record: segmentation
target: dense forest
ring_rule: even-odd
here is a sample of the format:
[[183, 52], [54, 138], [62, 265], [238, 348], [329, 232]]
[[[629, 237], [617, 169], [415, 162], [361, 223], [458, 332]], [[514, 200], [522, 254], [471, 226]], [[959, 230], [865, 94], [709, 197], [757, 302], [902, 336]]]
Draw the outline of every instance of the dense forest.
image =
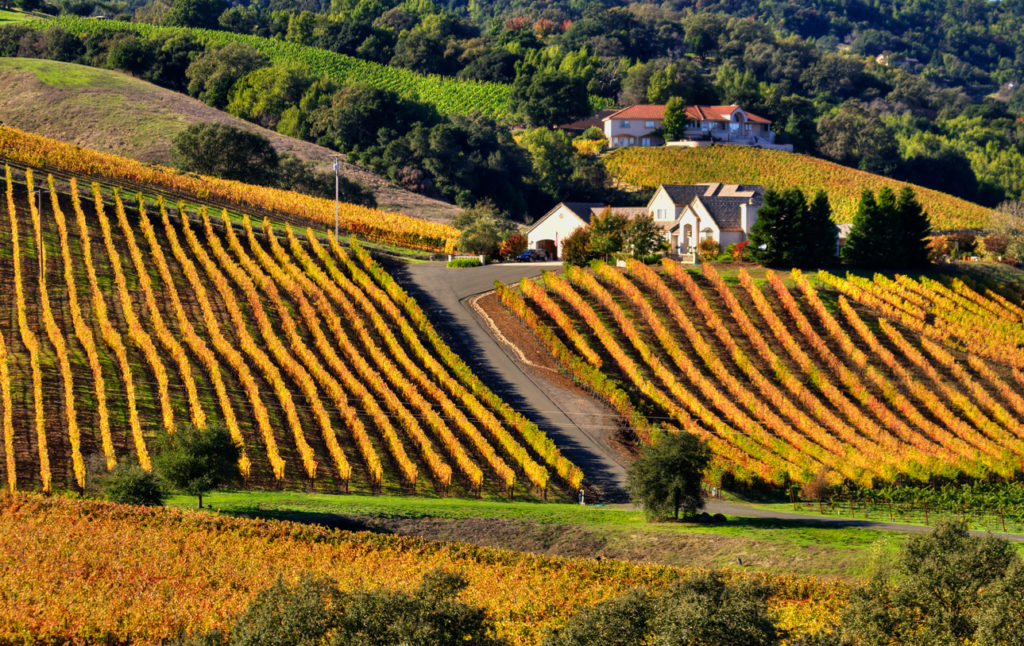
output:
[[814, 0], [804, 2], [736, 0], [623, 4], [593, 0], [431, 2], [427, 0], [275, 0], [230, 4], [222, 0], [151, 0], [147, 3], [85, 0], [12, 0], [16, 4], [56, 13], [97, 15], [162, 25], [204, 27], [294, 42], [424, 73], [506, 84], [512, 88], [508, 115], [440, 115], [431, 105], [379, 89], [341, 85], [311, 76], [302, 66], [271, 62], [243, 46], [209, 48], [173, 32], [76, 36], [9, 26], [0, 32], [0, 54], [42, 56], [123, 69], [279, 131], [336, 148], [413, 190], [438, 195], [467, 206], [485, 200], [516, 218], [541, 209], [553, 199], [610, 199], [608, 178], [599, 162], [576, 153], [563, 134], [532, 134], [514, 141], [512, 129], [547, 127], [594, 113], [597, 107], [646, 102], [661, 103], [674, 96], [696, 103], [735, 103], [773, 120], [779, 138], [806, 152], [855, 167], [939, 189], [988, 205], [1021, 198], [1024, 193], [1024, 79], [1024, 1]]

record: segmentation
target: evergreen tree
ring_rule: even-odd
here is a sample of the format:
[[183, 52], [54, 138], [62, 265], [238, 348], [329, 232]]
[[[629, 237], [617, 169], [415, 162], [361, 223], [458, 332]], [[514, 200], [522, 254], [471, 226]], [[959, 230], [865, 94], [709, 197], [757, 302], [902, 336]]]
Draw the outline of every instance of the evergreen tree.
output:
[[931, 228], [929, 217], [915, 197], [913, 190], [909, 187], [904, 187], [897, 198], [896, 207], [896, 232], [900, 234], [901, 239], [898, 246], [901, 268], [916, 269], [927, 267], [930, 262], [928, 257], [927, 238], [930, 234]]
[[806, 214], [803, 220], [804, 235], [806, 242], [803, 259], [798, 258], [797, 266], [818, 267], [827, 267], [835, 264], [838, 238], [838, 230], [832, 219], [832, 210], [827, 195], [823, 190], [819, 190], [808, 206]]
[[793, 191], [799, 192], [798, 188], [780, 192], [770, 190], [766, 191], [762, 204], [757, 213], [757, 218], [750, 232], [747, 255], [754, 261], [767, 266], [780, 267], [789, 264], [791, 259], [790, 246], [787, 241], [793, 230], [793, 220], [789, 205], [791, 200], [787, 198], [787, 194]]
[[671, 97], [666, 104], [663, 123], [666, 134], [665, 135], [665, 140], [676, 140], [681, 139], [684, 134], [687, 125], [686, 106], [682, 99], [678, 97]]
[[[875, 268], [887, 265], [890, 260], [887, 242], [892, 234], [888, 229], [891, 222], [883, 211], [884, 207], [876, 199], [874, 194], [869, 189], [864, 189], [857, 207], [851, 230], [841, 251], [841, 258], [844, 264], [864, 268]], [[886, 188], [879, 192], [879, 200], [883, 200]], [[891, 191], [887, 192], [891, 196]]]

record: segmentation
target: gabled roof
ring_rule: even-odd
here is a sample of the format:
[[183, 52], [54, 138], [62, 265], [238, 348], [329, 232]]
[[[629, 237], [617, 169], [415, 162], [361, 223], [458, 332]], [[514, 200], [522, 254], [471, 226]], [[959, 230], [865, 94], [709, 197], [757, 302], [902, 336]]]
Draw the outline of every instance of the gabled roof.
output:
[[560, 202], [542, 216], [536, 220], [527, 231], [528, 233], [534, 229], [550, 216], [563, 207], [570, 211], [581, 219], [585, 223], [589, 223], [591, 216], [591, 210], [595, 208], [602, 209], [607, 205], [599, 203], [567, 202]]
[[646, 119], [655, 120], [659, 120], [664, 118], [665, 105], [635, 104], [621, 109], [603, 118], [603, 120], [609, 120], [613, 119], [620, 120], [627, 120], [632, 119], [641, 120]]
[[610, 115], [618, 111], [615, 109], [602, 109], [596, 115], [575, 121], [571, 123], [563, 124], [554, 127], [557, 129], [574, 131], [576, 130], [583, 131], [590, 127], [602, 128], [603, 120]]
[[724, 184], [717, 182], [710, 182], [688, 185], [679, 185], [671, 184], [661, 185], [676, 206], [685, 206], [690, 204], [695, 197], [711, 197], [726, 198], [740, 201], [753, 199], [759, 202], [764, 192], [763, 186], [757, 185], [740, 185]]
[[738, 110], [742, 111], [750, 122], [757, 123], [771, 124], [770, 120], [764, 118], [742, 109], [736, 104], [729, 105], [693, 105], [686, 108], [687, 117], [692, 120], [699, 121], [730, 121], [733, 113]]
[[740, 206], [745, 200], [734, 198], [710, 197], [698, 197], [693, 201], [701, 203], [711, 216], [720, 230], [742, 230]]

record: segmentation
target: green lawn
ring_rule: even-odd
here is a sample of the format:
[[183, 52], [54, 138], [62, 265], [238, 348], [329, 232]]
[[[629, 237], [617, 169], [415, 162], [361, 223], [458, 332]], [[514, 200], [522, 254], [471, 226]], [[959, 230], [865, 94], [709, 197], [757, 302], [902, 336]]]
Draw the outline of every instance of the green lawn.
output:
[[[384, 496], [314, 494], [298, 492], [220, 492], [204, 497], [204, 504], [219, 513], [343, 526], [345, 520], [382, 521], [378, 526], [401, 526], [407, 534], [572, 556], [584, 555], [710, 567], [751, 567], [768, 570], [854, 577], [866, 575], [876, 557], [894, 554], [907, 538], [905, 534], [855, 528], [828, 528], [797, 522], [752, 518], [731, 518], [724, 525], [702, 525], [694, 523], [648, 523], [641, 512], [634, 509], [554, 503], [500, 502]], [[173, 507], [194, 508], [196, 498], [178, 495], [167, 503]], [[593, 553], [573, 549], [572, 543], [595, 546]], [[549, 539], [538, 549], [538, 535]], [[514, 527], [522, 528], [523, 536], [516, 536]]]
[[0, 23], [11, 22], [20, 22], [40, 19], [40, 17], [32, 14], [28, 14], [14, 10], [0, 10]]

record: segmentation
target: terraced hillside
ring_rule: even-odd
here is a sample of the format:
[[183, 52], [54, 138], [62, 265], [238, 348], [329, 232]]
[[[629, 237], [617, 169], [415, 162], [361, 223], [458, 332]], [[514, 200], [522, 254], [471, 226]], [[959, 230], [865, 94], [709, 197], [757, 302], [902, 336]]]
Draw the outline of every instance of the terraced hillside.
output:
[[[116, 71], [57, 61], [22, 58], [0, 58], [0, 84], [8, 90], [0, 96], [0, 114], [5, 125], [68, 143], [149, 163], [169, 165], [172, 139], [190, 125], [201, 123], [220, 123], [266, 136], [279, 154], [290, 153], [316, 164], [320, 171], [332, 171], [333, 151], [315, 144], [288, 137], [220, 111], [198, 100]], [[339, 166], [343, 177], [372, 189], [380, 208], [434, 221], [449, 222], [461, 210], [454, 205], [405, 190], [386, 179], [345, 161]]]
[[83, 487], [92, 475], [127, 459], [149, 469], [153, 439], [184, 424], [223, 423], [243, 450], [240, 466], [250, 484], [261, 486], [301, 485], [327, 490], [389, 490], [409, 493], [535, 495], [578, 486], [582, 476], [543, 433], [484, 386], [437, 335], [416, 303], [354, 242], [349, 250], [312, 232], [229, 220], [224, 213], [165, 204], [119, 191], [42, 179], [29, 169], [21, 176], [7, 168], [5, 214], [0, 231], [0, 280], [9, 299], [0, 322], [0, 392], [3, 414], [3, 478], [10, 489]]
[[[617, 180], [633, 186], [654, 187], [660, 184], [688, 184], [715, 181], [742, 184], [760, 184], [770, 189], [800, 188], [809, 196], [823, 188], [829, 196], [836, 222], [851, 222], [862, 191], [866, 188], [876, 192], [883, 186], [888, 186], [897, 192], [908, 184], [801, 154], [739, 146], [713, 146], [702, 148], [627, 148], [616, 151], [605, 158], [606, 167]], [[933, 226], [937, 230], [984, 227], [989, 217], [989, 209], [932, 189], [910, 185], [931, 217]]]
[[769, 271], [765, 281], [756, 281], [742, 268], [736, 285], [725, 281], [710, 264], [700, 273], [666, 259], [658, 269], [631, 260], [623, 271], [604, 264], [591, 271], [571, 267], [564, 276], [548, 273], [538, 282], [523, 280], [518, 291], [499, 287], [504, 303], [536, 333], [573, 378], [612, 403], [643, 442], [668, 429], [684, 429], [706, 437], [713, 451], [717, 477], [781, 485], [824, 477], [830, 484], [846, 481], [869, 487], [884, 483], [928, 482], [930, 478], [1012, 478], [1024, 471], [1024, 338], [1022, 293], [1014, 286], [968, 285], [961, 279], [840, 277], [821, 272], [816, 282], [795, 270], [789, 278]]

